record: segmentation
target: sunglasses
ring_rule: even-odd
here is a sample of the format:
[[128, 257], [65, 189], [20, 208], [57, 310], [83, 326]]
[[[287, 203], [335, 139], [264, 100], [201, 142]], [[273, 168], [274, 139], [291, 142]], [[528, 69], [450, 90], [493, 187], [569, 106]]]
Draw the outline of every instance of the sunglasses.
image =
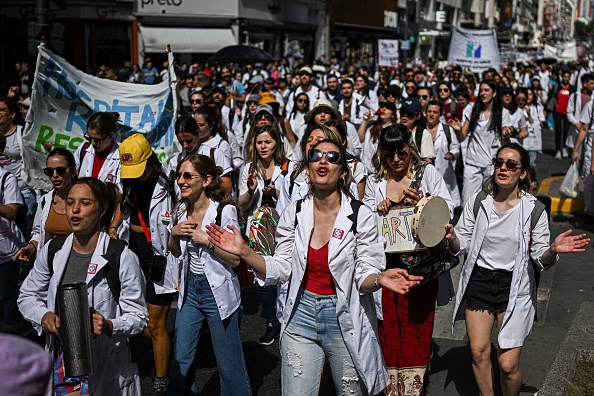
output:
[[399, 113], [401, 117], [411, 118], [415, 116], [415, 113], [412, 113], [406, 110], [400, 110]]
[[53, 176], [54, 172], [55, 172], [59, 175], [57, 176], [62, 176], [66, 173], [68, 169], [72, 169], [69, 167], [61, 166], [56, 168], [48, 167], [44, 168], [43, 170], [46, 175], [50, 177]]
[[191, 103], [202, 104], [204, 103], [204, 100], [200, 99], [191, 99]]
[[108, 139], [108, 137], [105, 137], [100, 139], [92, 138], [86, 133], [84, 134], [84, 138], [88, 141], [93, 143], [98, 146]]
[[341, 156], [339, 152], [335, 151], [322, 151], [318, 149], [311, 149], [308, 154], [308, 159], [310, 163], [320, 161], [325, 154], [326, 156], [326, 160], [330, 163], [334, 164], [338, 164], [341, 160]]
[[426, 100], [430, 99], [429, 98], [429, 96], [427, 95], [419, 95], [419, 99]]
[[415, 89], [415, 86], [410, 85], [405, 87], [407, 88], [405, 89]]
[[182, 173], [178, 172], [175, 174], [176, 180], [179, 180], [180, 176], [182, 178], [184, 182], [190, 181], [193, 179], [201, 177], [198, 175], [193, 175], [189, 172], [184, 172]]
[[306, 99], [298, 99], [297, 102], [300, 103], [308, 103], [308, 100]]
[[394, 152], [385, 152], [383, 157], [387, 160], [393, 160], [395, 156], [399, 156], [397, 157], [402, 160], [406, 160], [409, 156], [409, 152], [408, 152], [404, 150], [398, 150]]
[[439, 92], [450, 92], [449, 89], [439, 89]]
[[263, 118], [267, 120], [271, 120], [272, 118], [273, 117], [269, 114], [265, 113], [261, 113], [257, 115], [256, 114], [256, 119], [258, 119], [258, 120]]
[[493, 164], [496, 169], [497, 169], [501, 168], [504, 164], [506, 165], [506, 169], [511, 172], [515, 172], [517, 170], [522, 168], [521, 163], [517, 161], [510, 159], [506, 161], [502, 160], [504, 159], [498, 157], [493, 159]]

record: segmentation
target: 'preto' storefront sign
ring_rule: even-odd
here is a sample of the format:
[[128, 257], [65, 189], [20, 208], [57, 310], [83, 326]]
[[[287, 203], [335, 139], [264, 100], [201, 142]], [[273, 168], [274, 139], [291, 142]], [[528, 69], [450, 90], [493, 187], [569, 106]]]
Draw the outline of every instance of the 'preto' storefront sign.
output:
[[238, 11], [238, 0], [218, 0], [214, 1], [210, 0], [135, 0], [134, 10], [136, 15], [141, 16], [161, 15], [188, 16], [203, 16], [205, 15], [227, 17], [237, 17]]

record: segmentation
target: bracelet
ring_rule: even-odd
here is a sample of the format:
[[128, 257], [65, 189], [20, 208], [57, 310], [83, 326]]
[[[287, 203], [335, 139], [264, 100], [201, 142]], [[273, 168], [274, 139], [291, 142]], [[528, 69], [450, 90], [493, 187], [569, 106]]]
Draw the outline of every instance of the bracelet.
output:
[[34, 249], [37, 249], [35, 245], [30, 241], [29, 241], [26, 246], [30, 244], [30, 245], [34, 247]]
[[112, 229], [112, 228], [117, 230], [118, 228], [118, 227], [112, 224], [112, 225], [109, 226], [108, 229]]
[[381, 287], [378, 282], [379, 281], [379, 277], [381, 274], [382, 273], [378, 273], [378, 275], [377, 273], [374, 281], [374, 284], [378, 291]]

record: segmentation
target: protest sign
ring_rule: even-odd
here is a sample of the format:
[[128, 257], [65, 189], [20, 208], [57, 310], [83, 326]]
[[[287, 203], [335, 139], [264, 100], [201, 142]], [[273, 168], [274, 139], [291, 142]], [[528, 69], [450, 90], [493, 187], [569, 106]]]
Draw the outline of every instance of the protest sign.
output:
[[378, 39], [378, 49], [379, 59], [378, 66], [394, 67], [398, 67], [399, 55], [398, 48], [399, 40], [392, 40]]
[[399, 208], [390, 210], [386, 216], [383, 216], [378, 213], [376, 214], [377, 218], [378, 233], [386, 240], [386, 244], [385, 253], [397, 253], [417, 251], [427, 249], [419, 245], [415, 240], [413, 236], [412, 225], [412, 215], [414, 214], [415, 206]]
[[448, 57], [448, 63], [458, 65], [476, 72], [483, 72], [490, 68], [500, 70], [500, 61], [496, 35], [495, 30], [480, 30], [468, 29], [456, 27], [453, 32]]
[[570, 62], [578, 60], [576, 42], [574, 41], [564, 43], [559, 43], [554, 46], [547, 44], [544, 45], [544, 49], [543, 56], [546, 58], [553, 58], [560, 62]]
[[[54, 147], [62, 147], [74, 152], [85, 140], [86, 122], [94, 112], [120, 112], [119, 126], [115, 136], [116, 140], [121, 142], [124, 138], [134, 133], [143, 133], [163, 163], [167, 163], [172, 153], [175, 138], [174, 129], [174, 122], [177, 109], [177, 83], [175, 73], [171, 66], [169, 72], [170, 80], [154, 85], [145, 85], [114, 81], [89, 75], [77, 69], [62, 58], [48, 50], [40, 44], [31, 98], [31, 105], [23, 135], [23, 158], [22, 177], [29, 186], [45, 190], [53, 188], [41, 170], [45, 167], [47, 152], [41, 143], [46, 142], [53, 143]], [[173, 53], [169, 52], [169, 64], [174, 65]]]

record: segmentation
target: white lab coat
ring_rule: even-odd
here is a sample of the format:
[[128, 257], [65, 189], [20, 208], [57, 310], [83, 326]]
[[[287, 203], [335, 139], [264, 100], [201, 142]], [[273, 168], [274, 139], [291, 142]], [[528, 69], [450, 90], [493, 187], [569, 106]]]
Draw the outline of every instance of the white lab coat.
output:
[[[363, 116], [368, 110], [366, 107], [356, 104], [363, 98], [357, 93], [353, 91], [352, 99], [349, 116], [350, 116], [350, 122], [354, 124], [357, 129], [362, 122]], [[342, 99], [339, 104], [339, 108], [338, 109], [341, 114], [345, 115], [345, 99]]]
[[32, 227], [31, 236], [31, 240], [38, 241], [37, 255], [40, 252], [44, 245], [51, 237], [45, 230], [45, 225], [48, 217], [52, 202], [55, 189], [53, 189], [42, 196], [37, 208]]
[[[454, 204], [449, 193], [446, 183], [433, 165], [427, 163], [421, 182], [420, 190], [422, 199], [425, 196], [440, 196], [445, 200], [448, 206], [450, 218], [453, 218]], [[387, 199], [387, 179], [382, 179], [378, 180], [374, 177], [368, 177], [363, 201], [371, 210], [376, 211], [379, 203]], [[438, 305], [445, 305], [453, 295], [453, 285], [449, 273], [445, 273], [438, 289]], [[382, 291], [381, 289], [373, 294], [374, 295], [378, 319], [383, 320], [382, 297]], [[383, 236], [379, 236], [380, 240], [384, 246], [386, 242]]]
[[[536, 198], [529, 194], [523, 194], [520, 203], [518, 234], [520, 238], [517, 257], [513, 270], [509, 300], [498, 337], [499, 346], [505, 349], [518, 347], [522, 346], [530, 332], [536, 312], [537, 296], [537, 291], [534, 274], [534, 267], [529, 261], [529, 255], [535, 261], [541, 271], [549, 268], [542, 265], [540, 261], [541, 256], [549, 247], [550, 230], [546, 211], [542, 213], [534, 230], [530, 231], [530, 217]], [[489, 226], [489, 215], [493, 208], [493, 197], [489, 194], [482, 202], [481, 207], [475, 220], [473, 210], [476, 193], [468, 201], [465, 206], [459, 222], [455, 228], [457, 236], [460, 242], [460, 249], [457, 255], [467, 255], [461, 273], [452, 323], [452, 328], [455, 321], [464, 318], [466, 304], [463, 298]], [[531, 237], [532, 243], [528, 245]]]
[[[144, 297], [145, 280], [136, 255], [126, 247], [121, 254], [119, 276], [121, 284], [121, 293], [117, 304], [102, 270], [108, 262], [102, 255], [106, 253], [110, 237], [102, 231], [90, 262], [98, 266], [93, 274], [87, 273], [88, 304], [113, 323], [113, 333], [110, 337], [102, 335], [93, 341], [93, 354], [95, 373], [89, 376], [90, 395], [141, 395], [140, 380], [136, 364], [131, 364], [128, 337], [142, 332], [148, 322], [148, 313]], [[56, 252], [53, 263], [53, 273], [51, 277], [47, 260], [48, 243], [36, 260], [33, 268], [21, 287], [18, 302], [19, 309], [25, 319], [31, 322], [38, 334], [42, 333], [41, 321], [44, 313], [57, 311], [56, 300], [59, 284], [65, 272], [72, 245], [72, 233], [66, 240], [62, 248]], [[53, 356], [55, 339], [53, 334], [46, 333], [45, 350]], [[54, 394], [48, 389], [46, 395]]]
[[581, 93], [578, 91], [570, 95], [566, 113], [567, 119], [570, 123], [567, 137], [565, 143], [566, 146], [573, 148], [578, 135], [579, 131], [576, 130], [575, 124], [579, 122], [581, 116], [582, 108], [582, 102]]
[[[435, 154], [435, 168], [442, 176], [445, 182], [455, 207], [459, 207], [461, 204], [461, 200], [460, 191], [458, 187], [455, 172], [456, 163], [459, 158], [460, 148], [460, 144], [457, 139], [455, 131], [450, 127], [451, 139], [451, 143], [449, 147], [444, 126], [440, 123], [437, 131], [436, 138], [434, 142]], [[444, 157], [448, 152], [454, 155], [454, 160], [446, 160]]]
[[[121, 164], [118, 150], [119, 144], [115, 141], [114, 141], [111, 149], [98, 175], [98, 179], [104, 182], [110, 182], [115, 184], [119, 187], [121, 192], [122, 187], [120, 177]], [[82, 163], [80, 163], [80, 157], [84, 144], [81, 144], [74, 154], [77, 169], [78, 169], [78, 178], [87, 177], [92, 177], [95, 154], [95, 150], [92, 144], [88, 145]]]
[[[336, 312], [346, 347], [359, 374], [370, 394], [377, 394], [387, 386], [388, 378], [377, 334], [377, 323], [372, 294], [360, 291], [362, 282], [370, 275], [380, 273], [385, 267], [385, 257], [383, 246], [379, 243], [375, 216], [364, 204], [360, 207], [358, 215], [357, 236], [351, 232], [352, 221], [347, 217], [352, 213], [350, 198], [342, 194], [341, 207], [334, 224], [335, 231], [329, 241], [328, 254], [329, 268], [336, 286], [337, 303]], [[281, 329], [281, 340], [292, 313], [298, 304], [297, 298], [306, 266], [308, 248], [314, 226], [313, 205], [313, 198], [309, 197], [303, 201], [300, 212], [296, 214], [296, 204], [292, 203], [284, 211], [279, 221], [277, 232], [277, 246], [274, 256], [266, 257], [266, 277], [258, 276], [258, 280], [261, 284], [270, 285], [280, 284], [291, 279], [286, 306], [283, 313]], [[298, 219], [298, 227], [294, 229], [295, 215]]]
[[[233, 267], [220, 261], [213, 253], [205, 247], [201, 249], [200, 256], [207, 262], [204, 268], [204, 272], [210, 286], [219, 310], [220, 317], [223, 320], [230, 316], [239, 308], [241, 301], [239, 281], [234, 271]], [[189, 269], [189, 256], [187, 249], [188, 237], [179, 237], [181, 255], [180, 256], [182, 263], [180, 290], [178, 298], [178, 310], [181, 310], [185, 300], [187, 281]], [[229, 224], [239, 229], [237, 210], [234, 205], [226, 205], [222, 212], [221, 221], [221, 225], [226, 231]], [[215, 222], [219, 203], [214, 201], [210, 200], [210, 204], [205, 214], [200, 228], [206, 232], [206, 226]], [[188, 203], [186, 202], [181, 204], [176, 214], [178, 219], [177, 224], [187, 220], [187, 209]]]
[[[257, 186], [252, 197], [251, 206], [246, 212], [248, 216], [246, 224], [248, 228], [255, 212], [262, 204], [264, 181], [258, 173], [257, 180]], [[248, 192], [247, 182], [249, 175], [250, 169], [252, 166], [252, 162], [248, 162], [242, 170], [239, 185], [239, 195], [242, 195]], [[283, 184], [285, 176], [282, 172], [281, 166], [275, 164], [275, 166], [271, 180], [275, 183], [275, 188], [280, 191], [281, 187]], [[278, 201], [276, 197], [272, 197], [275, 203]]]
[[[164, 276], [163, 281], [158, 283], [153, 282], [156, 294], [176, 293], [178, 288], [180, 271], [180, 260], [172, 255], [169, 251], [168, 244], [170, 233], [169, 226], [172, 221], [172, 217], [173, 203], [166, 182], [160, 176], [155, 187], [150, 203], [148, 224], [150, 228], [151, 244], [156, 252], [161, 255], [167, 257], [167, 264]], [[130, 229], [130, 213], [127, 213], [119, 231], [120, 239], [127, 242], [129, 241]]]

